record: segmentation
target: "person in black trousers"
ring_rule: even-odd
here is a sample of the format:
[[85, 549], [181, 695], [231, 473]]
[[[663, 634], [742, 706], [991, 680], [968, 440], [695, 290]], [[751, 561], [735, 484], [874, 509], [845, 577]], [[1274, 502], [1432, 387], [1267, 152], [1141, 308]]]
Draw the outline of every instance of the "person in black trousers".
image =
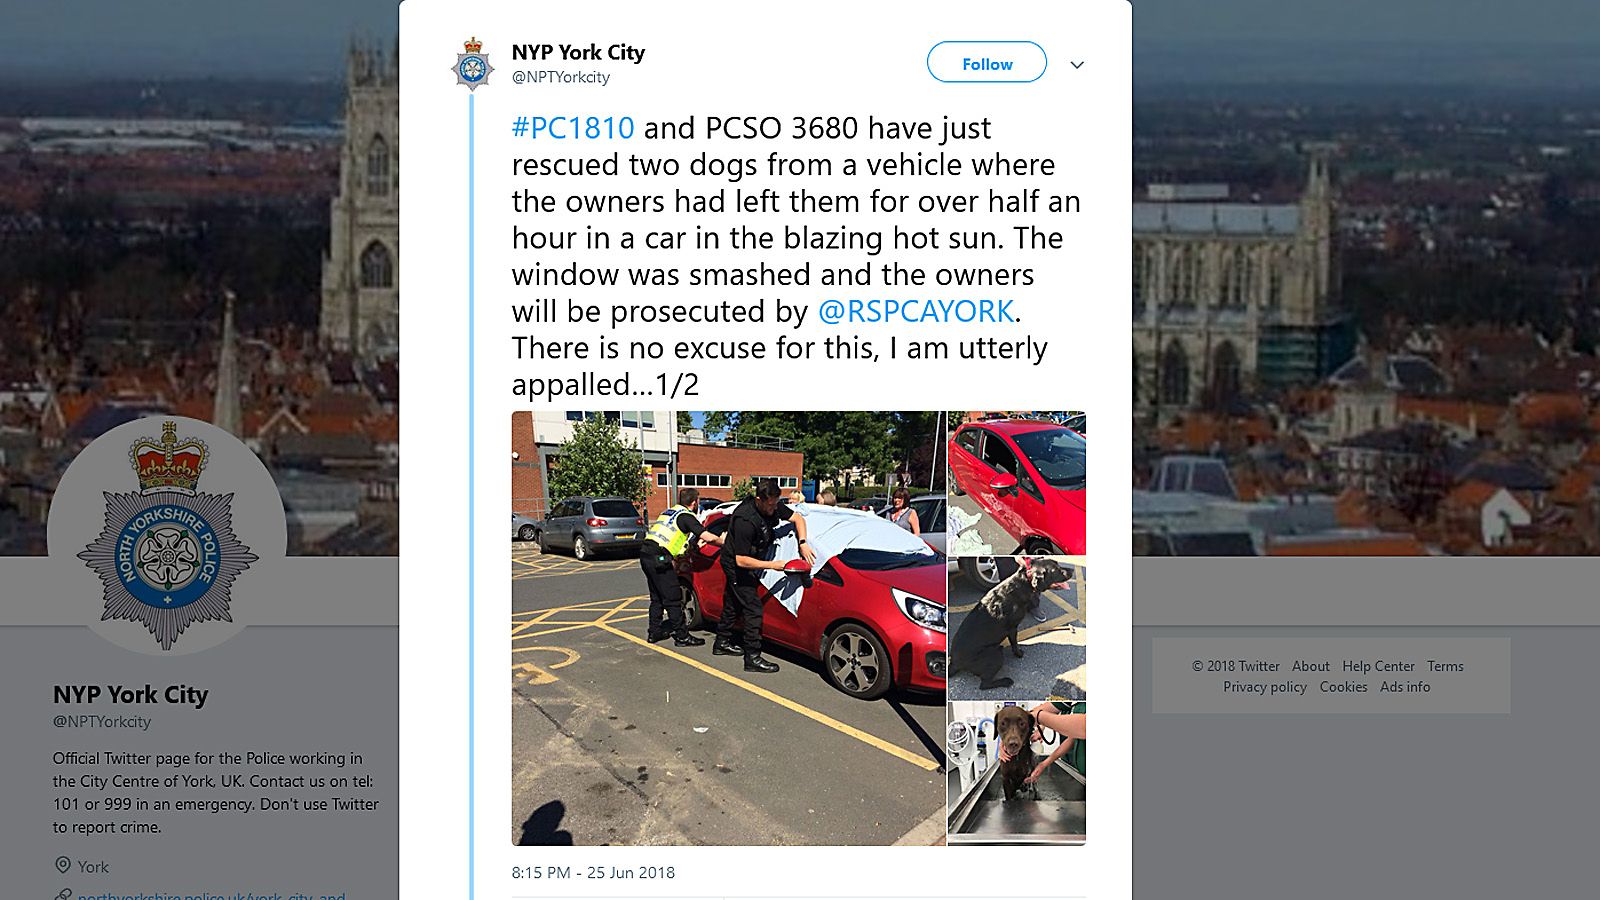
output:
[[651, 525], [641, 549], [641, 566], [647, 581], [650, 597], [646, 640], [654, 644], [672, 635], [676, 646], [700, 646], [706, 641], [689, 633], [683, 610], [683, 588], [678, 575], [678, 563], [700, 541], [720, 545], [725, 540], [720, 536], [707, 532], [693, 512], [699, 497], [697, 489], [685, 488], [679, 491], [678, 504], [665, 510]]
[[[730, 524], [721, 557], [725, 579], [725, 593], [713, 655], [743, 655], [745, 672], [775, 673], [779, 667], [761, 656], [761, 629], [763, 612], [759, 576], [760, 570], [782, 570], [785, 562], [765, 559], [773, 544], [773, 530], [780, 521], [793, 522], [801, 555], [809, 565], [816, 556], [807, 544], [805, 518], [780, 501], [780, 490], [775, 479], [766, 479], [756, 485], [754, 495], [741, 502], [730, 515]], [[735, 617], [740, 615], [744, 622], [742, 640], [736, 639], [734, 632]]]

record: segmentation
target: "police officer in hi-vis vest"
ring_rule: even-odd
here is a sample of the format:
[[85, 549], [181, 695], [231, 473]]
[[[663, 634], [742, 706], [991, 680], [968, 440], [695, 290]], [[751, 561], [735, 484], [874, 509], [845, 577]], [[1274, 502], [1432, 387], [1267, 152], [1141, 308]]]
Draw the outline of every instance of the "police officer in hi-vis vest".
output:
[[723, 538], [706, 530], [692, 511], [699, 498], [698, 490], [685, 488], [679, 491], [678, 504], [665, 510], [651, 525], [641, 551], [641, 565], [649, 587], [650, 599], [647, 638], [653, 644], [671, 635], [676, 646], [699, 646], [706, 642], [688, 632], [683, 609], [683, 592], [675, 562], [686, 553], [695, 539], [718, 545], [723, 544]]

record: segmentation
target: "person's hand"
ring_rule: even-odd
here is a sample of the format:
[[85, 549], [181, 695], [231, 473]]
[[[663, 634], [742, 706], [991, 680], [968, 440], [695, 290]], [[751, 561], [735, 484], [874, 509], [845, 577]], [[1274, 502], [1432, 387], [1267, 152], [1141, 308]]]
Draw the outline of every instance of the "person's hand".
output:
[[703, 543], [710, 543], [719, 546], [723, 546], [725, 542], [725, 538], [721, 535], [717, 535], [707, 532], [702, 535]]
[[1031, 708], [1030, 712], [1037, 721], [1037, 717], [1041, 712], [1054, 713], [1058, 711], [1053, 703], [1047, 701], [1042, 702]]
[[1024, 784], [1032, 784], [1036, 783], [1046, 770], [1049, 764], [1048, 762], [1040, 762], [1024, 780]]
[[1013, 758], [1015, 754], [1009, 751], [1003, 743], [997, 744], [997, 755], [1000, 761], [1005, 762]]
[[799, 551], [802, 558], [804, 558], [808, 565], [815, 566], [815, 554], [808, 544], [803, 543], [799, 545]]

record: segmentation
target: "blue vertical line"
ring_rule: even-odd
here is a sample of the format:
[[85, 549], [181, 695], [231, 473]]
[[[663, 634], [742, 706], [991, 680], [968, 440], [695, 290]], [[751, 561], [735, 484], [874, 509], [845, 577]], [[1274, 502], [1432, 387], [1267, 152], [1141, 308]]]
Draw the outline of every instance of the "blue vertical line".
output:
[[468, 900], [475, 900], [475, 621], [475, 380], [475, 95], [469, 91], [468, 122], [468, 208], [467, 212], [468, 274], [468, 441], [469, 445], [468, 496], [468, 594], [469, 628], [468, 642], [469, 658], [468, 681], [469, 741], [468, 845]]

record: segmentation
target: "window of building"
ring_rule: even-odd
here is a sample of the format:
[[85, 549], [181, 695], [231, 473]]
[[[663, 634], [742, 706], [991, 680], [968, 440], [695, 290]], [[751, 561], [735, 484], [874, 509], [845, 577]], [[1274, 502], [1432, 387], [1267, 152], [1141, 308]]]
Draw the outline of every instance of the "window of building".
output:
[[1168, 346], [1162, 357], [1159, 390], [1160, 404], [1172, 406], [1187, 406], [1189, 402], [1189, 365], [1186, 353], [1177, 341], [1173, 341]]
[[389, 288], [393, 286], [393, 264], [390, 252], [380, 241], [373, 240], [363, 251], [360, 258], [360, 283], [363, 288]]
[[392, 180], [391, 173], [391, 156], [389, 146], [380, 134], [373, 137], [368, 147], [366, 171], [366, 189], [369, 194], [375, 196], [385, 196], [389, 194]]
[[1282, 306], [1284, 281], [1283, 276], [1283, 269], [1286, 263], [1285, 254], [1274, 252], [1268, 258], [1268, 271], [1267, 275], [1268, 283], [1267, 298], [1266, 303], [1269, 308], [1276, 309]]
[[[730, 475], [724, 474], [692, 473], [680, 473], [677, 477], [677, 483], [680, 488], [692, 487], [697, 488], [728, 488], [732, 486], [732, 479]], [[668, 487], [668, 474], [664, 472], [656, 473], [657, 487]]]
[[1132, 294], [1133, 308], [1135, 315], [1142, 314], [1145, 308], [1145, 297], [1146, 285], [1145, 272], [1148, 261], [1148, 249], [1143, 243], [1136, 243], [1133, 251]]
[[[616, 415], [620, 416], [620, 423], [623, 428], [637, 428], [654, 429], [655, 425], [654, 411], [622, 411]], [[608, 412], [608, 416], [613, 415]]]
[[1211, 405], [1217, 409], [1228, 409], [1239, 396], [1241, 387], [1241, 362], [1236, 349], [1231, 341], [1222, 341], [1213, 352], [1211, 391]]
[[788, 476], [760, 475], [752, 476], [752, 483], [758, 483], [766, 479], [776, 480], [780, 489], [789, 489], [798, 487], [799, 481], [798, 477]]
[[1222, 278], [1221, 305], [1228, 308], [1243, 308], [1246, 304], [1247, 257], [1245, 248], [1239, 246], [1225, 250]]

